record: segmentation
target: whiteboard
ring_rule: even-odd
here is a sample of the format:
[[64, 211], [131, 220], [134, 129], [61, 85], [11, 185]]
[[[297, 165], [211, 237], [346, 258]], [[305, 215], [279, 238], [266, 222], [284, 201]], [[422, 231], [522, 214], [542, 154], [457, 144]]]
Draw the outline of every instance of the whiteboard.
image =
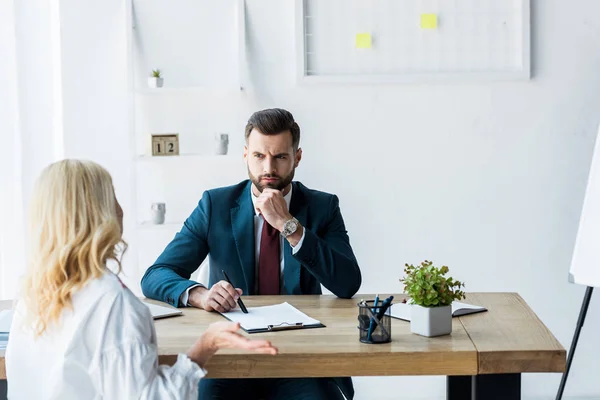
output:
[[584, 199], [578, 230], [571, 263], [569, 279], [572, 282], [583, 285], [596, 287], [600, 286], [600, 139], [600, 128], [597, 136]]
[[[452, 80], [456, 79], [465, 80], [528, 79], [530, 75], [530, 0], [524, 0], [338, 0], [297, 0], [296, 13], [297, 66], [299, 80], [307, 82], [370, 82]], [[358, 48], [358, 34], [370, 35], [371, 43], [367, 48]], [[435, 27], [423, 26], [423, 17], [433, 16]]]

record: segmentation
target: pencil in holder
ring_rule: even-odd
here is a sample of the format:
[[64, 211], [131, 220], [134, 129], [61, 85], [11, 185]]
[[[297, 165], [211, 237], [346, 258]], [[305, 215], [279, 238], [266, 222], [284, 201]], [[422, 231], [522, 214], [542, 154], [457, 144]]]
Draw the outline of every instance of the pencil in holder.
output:
[[358, 304], [359, 310], [358, 318], [359, 340], [364, 343], [373, 344], [387, 343], [391, 341], [391, 305], [382, 313], [381, 301], [378, 306], [374, 306], [374, 300], [359, 302]]

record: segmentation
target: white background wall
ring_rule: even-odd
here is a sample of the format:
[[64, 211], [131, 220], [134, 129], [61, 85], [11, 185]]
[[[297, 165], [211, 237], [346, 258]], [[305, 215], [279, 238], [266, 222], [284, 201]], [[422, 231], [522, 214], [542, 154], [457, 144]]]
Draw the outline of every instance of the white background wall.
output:
[[[361, 292], [399, 292], [403, 263], [429, 259], [449, 265], [454, 276], [466, 281], [468, 291], [518, 291], [567, 349], [569, 345], [585, 288], [567, 284], [567, 274], [595, 136], [600, 118], [600, 20], [600, 4], [595, 0], [532, 0], [532, 81], [505, 83], [297, 87], [294, 78], [293, 1], [248, 0], [248, 88], [242, 106], [246, 111], [275, 106], [291, 109], [302, 129], [304, 158], [296, 177], [310, 187], [338, 194], [350, 237], [364, 275]], [[132, 184], [133, 165], [130, 126], [125, 19], [124, 1], [83, 2], [60, 0], [61, 48], [65, 156], [91, 158], [107, 166], [115, 178], [115, 188], [127, 214], [125, 235], [132, 244], [132, 254], [150, 251], [135, 235], [136, 196]], [[593, 363], [600, 351], [596, 333], [600, 328], [598, 295], [592, 301], [565, 395], [600, 399], [599, 366]], [[419, 399], [444, 398], [444, 377], [404, 377], [396, 378], [355, 378], [357, 399]], [[523, 390], [527, 398], [554, 398], [560, 374], [531, 374], [524, 376]], [[27, 128], [35, 137], [26, 134], [24, 164], [37, 161], [34, 145], [47, 134], [43, 128]], [[146, 265], [138, 265], [131, 256], [125, 266], [133, 289]], [[49, 92], [42, 82], [26, 83], [32, 90]], [[31, 32], [19, 31], [25, 38], [45, 25], [31, 23]], [[236, 133], [243, 136], [243, 122]]]
[[136, 237], [133, 233], [134, 221], [129, 216], [133, 215], [135, 193], [132, 189], [133, 153], [133, 141], [130, 135], [132, 110], [131, 73], [128, 68], [130, 57], [127, 38], [128, 33], [127, 20], [129, 13], [126, 0], [83, 1], [71, 0], [60, 0], [62, 78], [64, 126], [64, 157], [74, 157], [94, 160], [104, 166], [112, 175], [117, 197], [127, 216], [124, 221], [124, 236], [132, 250], [125, 253], [124, 259], [125, 269], [123, 278], [126, 284], [135, 289], [139, 284], [136, 262], [132, 261], [136, 246]]
[[0, 297], [11, 298], [17, 288], [19, 273], [25, 263], [24, 218], [34, 181], [42, 168], [57, 157], [61, 141], [60, 132], [56, 130], [58, 102], [54, 101], [60, 93], [55, 76], [58, 71], [53, 56], [59, 48], [54, 34], [58, 28], [56, 19], [52, 15], [52, 4], [46, 0], [33, 0], [27, 3], [8, 0], [1, 0], [0, 5], [0, 74], [0, 136], [3, 147], [0, 165], [0, 180], [2, 184], [2, 210], [0, 243], [1, 261], [7, 267], [0, 270]]
[[[0, 135], [5, 152], [0, 159], [0, 187], [2, 187], [2, 194], [0, 198], [0, 227], [6, 227], [23, 226], [21, 207], [22, 200], [21, 193], [17, 190], [20, 173], [19, 161], [20, 157], [20, 149], [18, 131], [17, 77], [15, 31], [13, 15], [14, 9], [12, 1], [2, 1], [0, 5], [0, 59], [5, 61], [0, 64], [0, 85], [3, 89], [0, 93]], [[23, 249], [15, 245], [14, 238], [20, 235], [13, 231], [9, 232], [0, 228], [0, 265], [22, 265], [25, 260], [19, 258], [23, 256]], [[5, 268], [0, 268], [0, 299], [4, 296], [9, 287], [13, 286], [18, 275]]]

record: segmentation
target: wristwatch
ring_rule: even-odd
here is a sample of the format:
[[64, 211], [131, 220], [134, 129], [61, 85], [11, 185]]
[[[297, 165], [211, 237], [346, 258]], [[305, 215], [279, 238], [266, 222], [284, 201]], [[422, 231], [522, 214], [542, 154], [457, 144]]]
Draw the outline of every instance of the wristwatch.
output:
[[282, 229], [281, 234], [283, 237], [287, 237], [297, 231], [299, 225], [299, 221], [295, 218], [291, 217], [293, 218], [289, 220], [284, 223], [283, 231]]

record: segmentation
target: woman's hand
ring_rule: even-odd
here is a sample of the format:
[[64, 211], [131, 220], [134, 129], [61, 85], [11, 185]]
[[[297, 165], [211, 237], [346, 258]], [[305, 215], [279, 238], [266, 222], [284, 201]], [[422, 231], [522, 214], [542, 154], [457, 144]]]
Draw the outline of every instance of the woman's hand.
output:
[[187, 354], [189, 358], [203, 368], [206, 363], [219, 349], [228, 348], [232, 348], [248, 350], [260, 353], [275, 355], [278, 353], [278, 349], [273, 346], [268, 340], [251, 340], [243, 336], [236, 332], [240, 329], [239, 323], [229, 322], [222, 322], [212, 323]]

